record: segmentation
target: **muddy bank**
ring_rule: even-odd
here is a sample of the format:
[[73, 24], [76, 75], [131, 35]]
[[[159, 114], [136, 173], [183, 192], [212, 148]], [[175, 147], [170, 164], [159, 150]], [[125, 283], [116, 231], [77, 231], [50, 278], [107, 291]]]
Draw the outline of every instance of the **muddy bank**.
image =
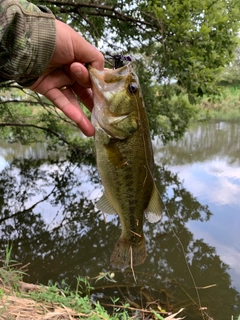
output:
[[44, 302], [38, 302], [31, 298], [30, 297], [30, 292], [42, 292], [47, 290], [43, 287], [23, 282], [19, 282], [17, 285], [17, 289], [15, 293], [13, 288], [4, 285], [2, 279], [0, 279], [1, 282], [0, 287], [0, 293], [1, 297], [0, 302], [0, 320], [59, 320], [71, 320], [83, 318], [89, 318], [92, 314], [78, 313], [70, 308], [56, 303]]

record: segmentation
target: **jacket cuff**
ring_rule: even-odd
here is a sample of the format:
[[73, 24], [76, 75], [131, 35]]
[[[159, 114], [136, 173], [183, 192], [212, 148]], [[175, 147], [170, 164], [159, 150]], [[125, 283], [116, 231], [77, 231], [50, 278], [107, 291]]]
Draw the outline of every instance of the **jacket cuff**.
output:
[[20, 85], [27, 87], [31, 86], [45, 70], [48, 66], [50, 62], [54, 52], [56, 43], [56, 29], [55, 18], [51, 11], [45, 7], [41, 6], [37, 7], [42, 11], [38, 16], [32, 15], [28, 19], [32, 22], [28, 24], [33, 30], [31, 37], [32, 44], [31, 48], [32, 54], [32, 58], [29, 65], [25, 71], [25, 75], [17, 81]]
[[32, 85], [44, 71], [47, 67], [51, 59], [55, 49], [56, 37], [56, 31], [55, 18], [51, 11], [46, 8], [40, 7], [40, 8], [26, 1], [19, 1], [13, 0], [11, 1], [3, 1], [3, 10], [0, 14], [1, 27], [0, 56], [1, 63], [0, 72], [0, 82], [8, 80], [14, 80], [20, 84], [27, 87]]

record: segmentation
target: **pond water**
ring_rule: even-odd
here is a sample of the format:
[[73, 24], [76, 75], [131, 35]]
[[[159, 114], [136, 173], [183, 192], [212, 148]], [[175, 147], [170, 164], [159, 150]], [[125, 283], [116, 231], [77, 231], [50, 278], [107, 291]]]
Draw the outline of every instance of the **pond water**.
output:
[[[91, 297], [104, 303], [113, 303], [108, 297], [120, 297], [119, 303], [127, 301], [134, 306], [145, 307], [149, 302], [153, 308], [159, 305], [163, 308], [177, 312], [181, 307], [185, 307], [183, 314], [189, 319], [213, 318], [218, 320], [235, 319], [240, 313], [240, 153], [240, 123], [220, 122], [197, 125], [189, 130], [181, 141], [163, 146], [159, 140], [155, 138], [154, 147], [156, 168], [155, 172], [156, 182], [165, 207], [162, 220], [154, 225], [145, 222], [144, 228], [147, 244], [148, 257], [143, 265], [134, 268], [137, 284], [134, 281], [131, 269], [115, 270], [109, 265], [109, 258], [120, 233], [120, 224], [117, 216], [106, 216], [106, 221], [101, 213], [96, 210], [94, 204], [103, 192], [96, 168], [92, 163], [71, 162], [53, 156], [49, 160], [45, 145], [39, 144], [27, 147], [0, 142], [0, 208], [0, 232], [1, 236], [0, 247], [2, 252], [9, 241], [13, 244], [12, 259], [25, 264], [30, 263], [25, 281], [47, 284], [49, 280], [60, 283], [63, 279], [74, 288], [78, 276], [88, 276], [94, 289]], [[115, 283], [104, 278], [96, 282], [96, 278], [100, 272], [115, 272]], [[198, 310], [202, 306], [202, 313]]]

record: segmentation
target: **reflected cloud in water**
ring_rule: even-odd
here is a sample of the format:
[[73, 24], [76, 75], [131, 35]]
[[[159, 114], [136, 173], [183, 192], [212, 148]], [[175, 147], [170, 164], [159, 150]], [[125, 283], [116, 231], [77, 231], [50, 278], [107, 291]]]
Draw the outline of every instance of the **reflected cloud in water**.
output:
[[206, 161], [202, 163], [195, 163], [191, 165], [179, 166], [169, 166], [168, 168], [174, 172], [178, 173], [179, 179], [183, 181], [185, 187], [191, 191], [193, 195], [197, 197], [206, 203], [210, 203], [221, 206], [222, 205], [240, 205], [240, 201], [239, 197], [240, 193], [240, 166], [230, 166], [224, 161], [217, 159], [214, 160]]

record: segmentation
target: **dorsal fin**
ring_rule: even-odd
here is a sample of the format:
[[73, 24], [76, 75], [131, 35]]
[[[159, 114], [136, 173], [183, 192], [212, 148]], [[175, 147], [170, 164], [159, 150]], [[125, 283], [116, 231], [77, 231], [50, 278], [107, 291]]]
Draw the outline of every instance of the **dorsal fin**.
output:
[[116, 210], [113, 208], [106, 196], [104, 192], [103, 194], [99, 200], [97, 201], [96, 206], [98, 209], [104, 213], [111, 214], [117, 214]]
[[162, 213], [161, 200], [156, 186], [155, 183], [154, 183], [152, 192], [150, 200], [148, 205], [144, 212], [146, 218], [149, 222], [154, 223], [158, 222], [161, 218]]

